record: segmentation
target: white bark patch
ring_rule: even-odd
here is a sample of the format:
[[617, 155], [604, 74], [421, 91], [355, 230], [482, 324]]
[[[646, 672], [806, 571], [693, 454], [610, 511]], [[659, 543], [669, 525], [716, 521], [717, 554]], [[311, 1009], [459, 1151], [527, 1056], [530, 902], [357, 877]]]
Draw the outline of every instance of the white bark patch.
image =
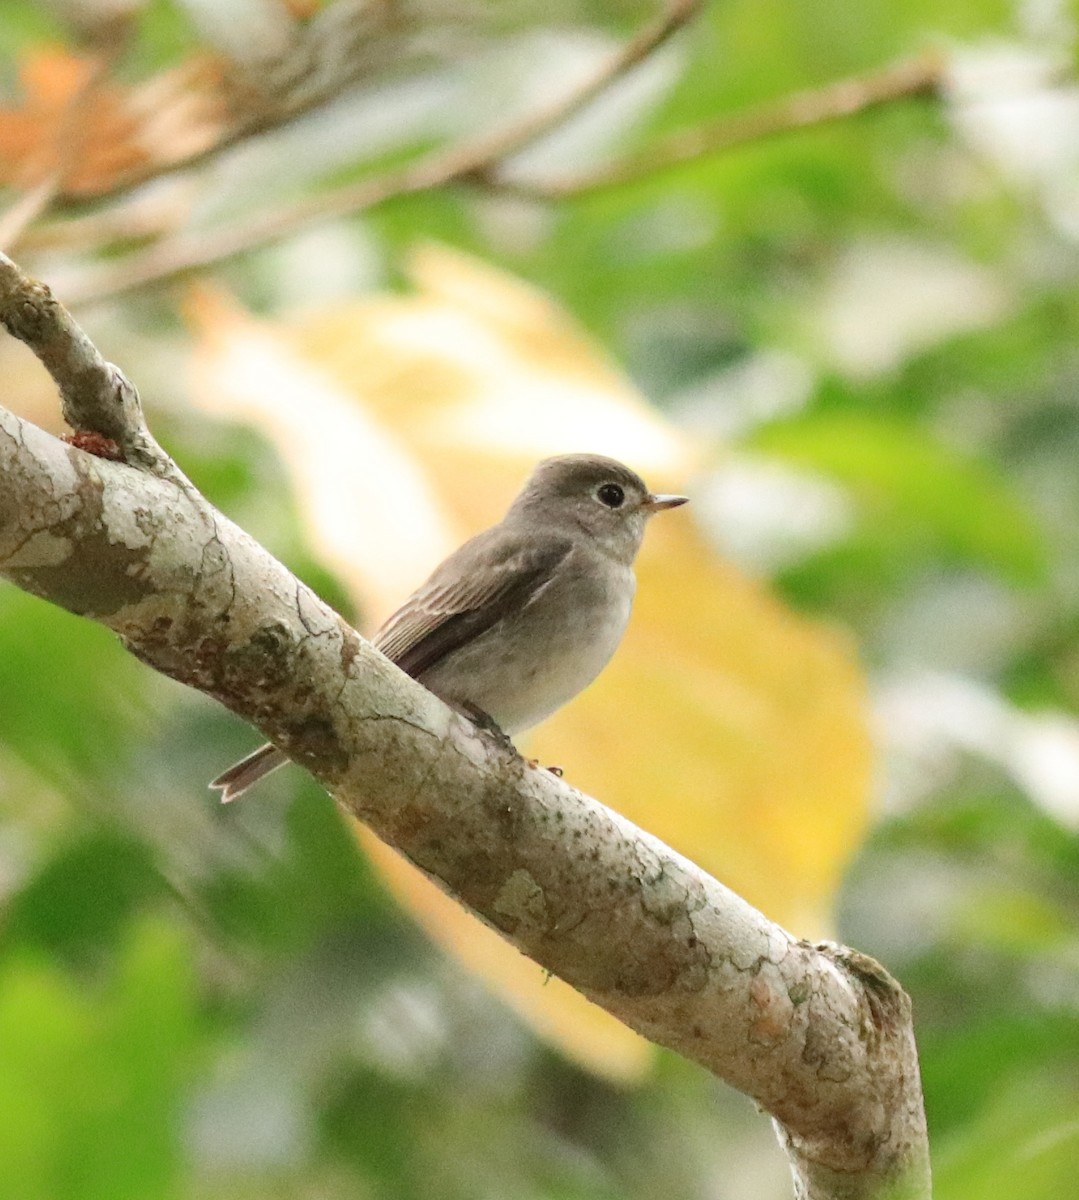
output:
[[517, 869], [510, 876], [499, 892], [494, 902], [494, 910], [502, 915], [518, 921], [525, 921], [534, 925], [543, 925], [547, 919], [547, 908], [543, 889], [538, 885], [529, 872], [523, 869]]
[[152, 540], [150, 535], [140, 522], [140, 517], [145, 515], [145, 506], [134, 502], [132, 497], [119, 489], [105, 489], [102, 498], [102, 527], [110, 544], [114, 545], [119, 544], [133, 550], [140, 550], [149, 546]]
[[456, 750], [460, 752], [467, 760], [477, 765], [485, 763], [490, 753], [488, 745], [474, 725], [462, 717], [450, 722], [448, 730], [449, 739]]

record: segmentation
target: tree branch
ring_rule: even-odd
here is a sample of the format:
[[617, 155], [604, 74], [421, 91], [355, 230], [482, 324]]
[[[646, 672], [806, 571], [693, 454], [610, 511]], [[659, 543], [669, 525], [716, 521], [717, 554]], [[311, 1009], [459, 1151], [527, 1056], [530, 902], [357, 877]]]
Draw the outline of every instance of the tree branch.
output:
[[[585, 196], [661, 174], [700, 159], [800, 129], [832, 122], [899, 100], [936, 95], [945, 81], [946, 58], [934, 50], [868, 73], [796, 93], [669, 135], [646, 150], [589, 171], [557, 178], [531, 179], [514, 174], [512, 160], [536, 141], [561, 126], [649, 56], [694, 17], [701, 0], [669, 0], [663, 13], [623, 45], [586, 80], [559, 99], [494, 132], [482, 134], [385, 173], [318, 193], [220, 229], [175, 234], [104, 267], [69, 289], [69, 303], [75, 305], [104, 300], [226, 260], [288, 236], [311, 223], [364, 212], [394, 199], [459, 183], [473, 183], [534, 200], [561, 200]], [[237, 137], [247, 137], [263, 128], [256, 122], [237, 132]], [[62, 237], [63, 223], [50, 233], [53, 238]], [[227, 141], [211, 150], [219, 153]]]
[[701, 0], [668, 0], [663, 12], [615, 52], [590, 77], [551, 103], [504, 127], [467, 140], [382, 175], [326, 190], [220, 230], [200, 231], [167, 239], [96, 273], [83, 287], [70, 290], [69, 301], [72, 305], [105, 299], [224, 260], [287, 236], [314, 222], [363, 212], [389, 200], [482, 176], [495, 164], [523, 150], [572, 117], [681, 29], [698, 11]]
[[647, 150], [587, 172], [544, 180], [521, 179], [500, 163], [483, 177], [490, 186], [532, 199], [557, 200], [587, 195], [655, 176], [697, 160], [748, 144], [794, 131], [839, 120], [902, 99], [936, 95], [944, 80], [945, 58], [934, 50], [865, 74], [792, 94], [685, 130], [679, 130], [651, 144]]
[[[0, 409], [0, 574], [28, 591], [104, 623], [153, 668], [216, 698], [254, 725], [323, 783], [344, 810], [363, 821], [515, 946], [642, 1034], [683, 1054], [752, 1097], [776, 1118], [800, 1196], [810, 1200], [865, 1200], [883, 1195], [923, 1200], [929, 1195], [926, 1133], [908, 998], [879, 965], [853, 951], [798, 941], [707, 874], [631, 823], [481, 733], [383, 657], [269, 554], [208, 504], [181, 476], [89, 454]], [[47, 364], [75, 418], [108, 428], [121, 446], [140, 446], [145, 431], [140, 410], [84, 334], [44, 288], [1, 260], [0, 320]]]
[[162, 475], [190, 487], [177, 467], [152, 436], [146, 425], [138, 392], [118, 367], [106, 361], [68, 312], [53, 297], [48, 287], [24, 275], [11, 259], [0, 252], [0, 323], [9, 333], [29, 345], [58, 385], [63, 418], [73, 431], [76, 445], [88, 434], [104, 441], [86, 440], [101, 454], [114, 455], [130, 465]]

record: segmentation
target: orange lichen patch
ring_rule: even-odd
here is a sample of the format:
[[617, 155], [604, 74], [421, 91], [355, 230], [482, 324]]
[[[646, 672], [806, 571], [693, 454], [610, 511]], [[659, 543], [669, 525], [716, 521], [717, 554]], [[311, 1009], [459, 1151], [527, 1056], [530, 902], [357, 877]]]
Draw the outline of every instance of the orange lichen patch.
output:
[[763, 975], [757, 975], [750, 984], [749, 995], [755, 1011], [749, 1022], [749, 1037], [756, 1044], [772, 1045], [781, 1041], [789, 1034], [793, 1006], [786, 992], [771, 985]]
[[92, 455], [112, 461], [123, 461], [123, 454], [119, 445], [114, 440], [96, 432], [85, 430], [81, 430], [70, 434], [63, 435], [61, 440], [76, 448]]
[[285, 0], [285, 6], [290, 16], [298, 20], [306, 20], [313, 16], [326, 5], [327, 0]]

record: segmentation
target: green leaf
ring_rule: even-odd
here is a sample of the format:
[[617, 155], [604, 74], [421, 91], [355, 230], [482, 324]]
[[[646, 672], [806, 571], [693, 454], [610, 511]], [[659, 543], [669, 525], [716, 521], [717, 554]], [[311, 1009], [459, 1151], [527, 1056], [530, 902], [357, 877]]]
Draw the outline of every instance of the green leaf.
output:
[[148, 847], [127, 833], [102, 829], [61, 848], [12, 899], [7, 910], [2, 946], [23, 945], [71, 960], [84, 960], [95, 952], [113, 947], [139, 906], [166, 893], [166, 888]]
[[143, 716], [142, 706], [149, 674], [122, 647], [114, 634], [92, 622], [73, 615], [5, 584], [0, 589], [0, 741], [52, 782], [69, 785], [76, 779], [83, 786], [114, 774], [124, 763], [123, 747], [130, 744]]
[[947, 1031], [930, 1031], [920, 1037], [923, 1081], [929, 1123], [939, 1137], [980, 1119], [979, 1115], [1016, 1079], [1028, 1076], [1034, 1071], [1050, 1074], [1054, 1067], [1067, 1066], [1073, 1071], [1079, 1069], [1079, 1020], [1069, 1014], [998, 1013], [987, 1016], [971, 1014], [970, 1019]]
[[31, 953], [10, 956], [0, 973], [0, 1194], [26, 1200], [171, 1200], [179, 1194], [181, 1090], [190, 1068], [194, 1006], [186, 944], [175, 930], [153, 922], [132, 930], [111, 981], [103, 988], [90, 989]]
[[[373, 942], [385, 934], [383, 922], [396, 920], [396, 911], [374, 876], [349, 827], [331, 803], [309, 782], [297, 780], [298, 799], [288, 808], [288, 840], [279, 855], [265, 859], [259, 872], [249, 868], [223, 871], [205, 884], [200, 895], [218, 930], [239, 943], [256, 945], [264, 958], [295, 953], [320, 938], [337, 931], [364, 929]], [[232, 820], [236, 808], [232, 808], [221, 820]], [[372, 946], [364, 945], [365, 952], [376, 953]]]
[[1074, 1084], [1037, 1075], [993, 1093], [981, 1118], [938, 1146], [934, 1167], [936, 1200], [994, 1200], [1015, 1197], [1024, 1200], [1058, 1200], [1074, 1194], [1079, 1168], [1079, 1093]]
[[832, 478], [848, 486], [859, 505], [864, 523], [902, 536], [913, 528], [930, 537], [930, 549], [991, 568], [1015, 584], [1041, 583], [1047, 570], [1042, 535], [1025, 505], [990, 467], [946, 448], [918, 428], [897, 421], [829, 411], [767, 426], [753, 436], [750, 446]]
[[0, 59], [4, 61], [3, 76], [12, 75], [15, 61], [25, 55], [29, 49], [39, 47], [42, 42], [54, 44], [63, 38], [63, 28], [54, 11], [50, 11], [50, 6], [31, 0], [5, 0], [3, 8], [3, 19], [0, 23]]

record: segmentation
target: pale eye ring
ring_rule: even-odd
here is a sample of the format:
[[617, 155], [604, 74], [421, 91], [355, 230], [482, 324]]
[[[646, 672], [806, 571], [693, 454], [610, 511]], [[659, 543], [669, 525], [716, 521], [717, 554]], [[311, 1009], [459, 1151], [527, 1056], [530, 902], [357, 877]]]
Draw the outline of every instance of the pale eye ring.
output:
[[612, 509], [620, 508], [625, 500], [625, 491], [618, 483], [609, 482], [601, 485], [597, 488], [596, 497], [604, 505]]

